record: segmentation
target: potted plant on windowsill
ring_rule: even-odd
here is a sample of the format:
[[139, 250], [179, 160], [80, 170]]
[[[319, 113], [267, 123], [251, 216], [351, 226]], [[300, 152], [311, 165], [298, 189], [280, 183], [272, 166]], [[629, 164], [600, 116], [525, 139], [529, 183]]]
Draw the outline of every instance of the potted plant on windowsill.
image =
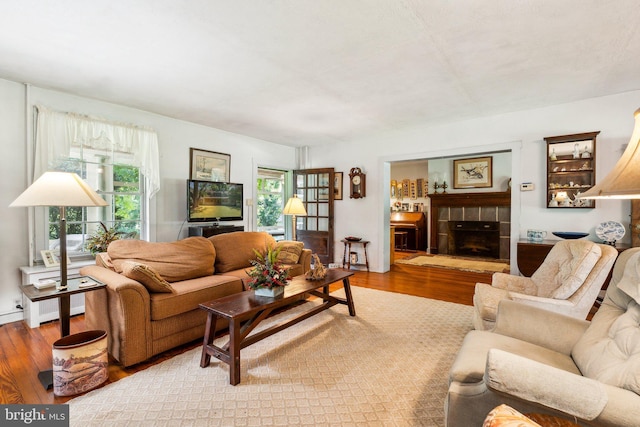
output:
[[255, 295], [260, 296], [276, 297], [284, 294], [284, 286], [286, 286], [290, 278], [289, 269], [283, 266], [278, 260], [279, 250], [269, 247], [266, 254], [262, 254], [254, 249], [257, 259], [250, 261], [254, 268], [246, 272], [251, 278], [248, 284], [249, 288], [255, 290]]
[[113, 226], [108, 229], [104, 223], [100, 222], [100, 228], [97, 228], [95, 232], [86, 241], [85, 247], [94, 257], [97, 253], [106, 252], [109, 244], [113, 241], [125, 238], [134, 238], [137, 233], [129, 233], [116, 230], [117, 229]]

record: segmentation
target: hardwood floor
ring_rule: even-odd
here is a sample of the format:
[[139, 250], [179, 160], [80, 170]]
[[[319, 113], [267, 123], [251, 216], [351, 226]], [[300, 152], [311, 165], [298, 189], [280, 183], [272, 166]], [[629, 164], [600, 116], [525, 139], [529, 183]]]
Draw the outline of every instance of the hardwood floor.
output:
[[[51, 350], [53, 342], [60, 337], [59, 322], [54, 321], [31, 330], [24, 322], [15, 322], [0, 326], [0, 403], [54, 404], [67, 402], [71, 397], [56, 397], [51, 390], [45, 390], [38, 380], [37, 375], [39, 371], [51, 369]], [[353, 286], [357, 286], [413, 295], [463, 304], [471, 305], [475, 282], [490, 282], [492, 275], [429, 267], [421, 267], [399, 264], [394, 264], [388, 273], [356, 272], [350, 281]], [[129, 368], [124, 368], [110, 359], [108, 383], [116, 381], [190, 349], [201, 346], [200, 340], [162, 354], [148, 361]], [[71, 334], [85, 331], [84, 316], [80, 315], [71, 319]], [[396, 259], [414, 254], [396, 252]]]

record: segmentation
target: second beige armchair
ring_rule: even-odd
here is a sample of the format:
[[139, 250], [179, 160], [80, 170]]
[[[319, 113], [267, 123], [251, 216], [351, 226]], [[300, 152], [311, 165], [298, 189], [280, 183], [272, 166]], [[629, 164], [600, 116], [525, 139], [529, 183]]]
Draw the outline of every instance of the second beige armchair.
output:
[[494, 327], [498, 303], [505, 298], [581, 319], [585, 319], [593, 305], [619, 253], [614, 247], [581, 239], [579, 240], [563, 240], [555, 244], [541, 265], [530, 278], [502, 273], [494, 273], [491, 284], [480, 283], [476, 284], [473, 300], [474, 306], [474, 328], [480, 330], [490, 330]]

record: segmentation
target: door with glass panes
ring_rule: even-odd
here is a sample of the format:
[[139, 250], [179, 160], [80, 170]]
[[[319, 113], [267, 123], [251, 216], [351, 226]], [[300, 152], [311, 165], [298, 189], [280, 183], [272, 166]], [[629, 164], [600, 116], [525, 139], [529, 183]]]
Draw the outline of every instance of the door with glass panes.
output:
[[313, 253], [318, 255], [319, 259], [325, 266], [333, 261], [333, 244], [334, 240], [333, 221], [334, 186], [334, 168], [321, 168], [315, 169], [295, 170], [293, 178], [294, 184], [294, 192], [303, 202], [308, 216], [296, 216], [297, 240], [304, 242], [305, 248], [311, 249]]

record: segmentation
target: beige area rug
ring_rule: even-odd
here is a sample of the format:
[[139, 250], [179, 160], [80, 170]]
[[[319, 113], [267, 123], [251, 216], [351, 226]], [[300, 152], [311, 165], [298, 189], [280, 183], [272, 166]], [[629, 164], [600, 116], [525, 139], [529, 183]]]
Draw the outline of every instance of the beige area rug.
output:
[[510, 267], [507, 263], [501, 262], [487, 261], [466, 259], [442, 255], [430, 255], [428, 256], [419, 256], [397, 260], [395, 263], [422, 266], [430, 266], [461, 270], [466, 271], [485, 273], [486, 272], [509, 272]]
[[[197, 348], [99, 389], [69, 401], [71, 426], [327, 426], [444, 426], [444, 401], [447, 391], [448, 370], [465, 334], [472, 329], [472, 307], [429, 299], [356, 287], [352, 287], [357, 316], [351, 318], [345, 305], [336, 306], [242, 350], [241, 381], [237, 386], [230, 386], [228, 366], [214, 358], [207, 368], [199, 368], [201, 349]], [[265, 326], [317, 303], [312, 301], [267, 320]], [[335, 294], [344, 295], [342, 289]]]

